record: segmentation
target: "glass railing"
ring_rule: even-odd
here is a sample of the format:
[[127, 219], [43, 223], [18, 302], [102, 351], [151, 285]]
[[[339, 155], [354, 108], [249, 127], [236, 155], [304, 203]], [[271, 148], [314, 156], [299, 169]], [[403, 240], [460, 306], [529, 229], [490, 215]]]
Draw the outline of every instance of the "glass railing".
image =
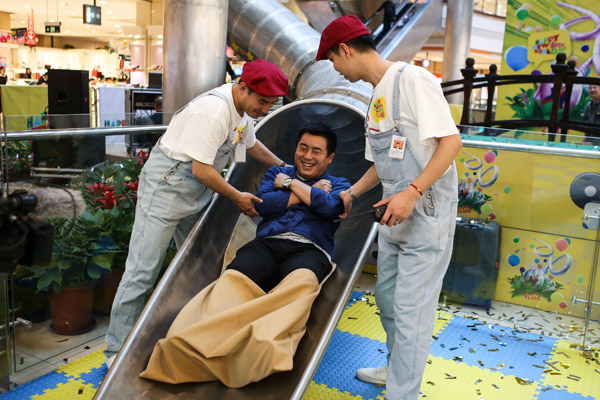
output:
[[[500, 228], [499, 251], [490, 251], [488, 234], [455, 241], [456, 281], [467, 283], [467, 289], [445, 291], [442, 301], [468, 304], [489, 298], [492, 308], [480, 319], [497, 319], [517, 328], [568, 340], [578, 345], [597, 346], [600, 341], [600, 281], [594, 277], [598, 266], [598, 220], [600, 200], [599, 150], [581, 134], [556, 135], [553, 141], [543, 132], [463, 126], [463, 147], [456, 160], [458, 170], [459, 214], [463, 221], [482, 220], [481, 230], [493, 220]], [[10, 192], [51, 184], [81, 190], [87, 204], [87, 210], [73, 222], [68, 219], [53, 219], [56, 229], [49, 266], [21, 265], [11, 274], [12, 318], [33, 322], [29, 329], [25, 323], [12, 325], [12, 357], [15, 372], [39, 363], [61, 363], [58, 355], [94, 340], [100, 345], [109, 321], [110, 300], [116, 290], [126, 255], [134, 215], [137, 179], [150, 148], [166, 127], [137, 126], [128, 120], [120, 126], [90, 129], [85, 128], [6, 132], [2, 143], [3, 179], [8, 178]], [[90, 282], [91, 308], [82, 327], [65, 329], [55, 318], [49, 299], [71, 287], [80, 287]], [[529, 309], [526, 314], [513, 315], [500, 308], [499, 304]], [[16, 122], [10, 117], [5, 120], [6, 127]], [[135, 135], [149, 135], [136, 140]]]
[[[25, 195], [36, 193], [40, 204], [40, 195], [44, 200], [44, 209], [36, 209], [35, 214], [43, 220], [54, 223], [53, 240], [48, 244], [46, 226], [26, 223], [27, 229], [13, 233], [15, 237], [20, 235], [32, 242], [25, 246], [25, 254], [18, 260], [22, 263], [10, 275], [9, 283], [11, 332], [10, 347], [13, 373], [29, 367], [59, 366], [65, 363], [64, 354], [75, 353], [96, 340], [100, 344], [107, 329], [111, 304], [123, 271], [135, 208], [138, 177], [149, 152], [166, 127], [161, 123], [173, 114], [155, 113], [149, 116], [129, 115], [124, 119], [101, 128], [88, 128], [94, 116], [86, 115], [51, 116], [42, 123], [55, 129], [14, 130], [2, 133], [2, 187], [16, 199], [25, 199]], [[86, 203], [86, 210], [75, 220], [64, 218], [43, 218], [49, 215], [55, 217], [61, 213], [55, 209], [47, 209], [48, 201], [60, 201], [51, 190], [56, 187], [66, 187], [81, 191]], [[39, 266], [27, 257], [28, 251], [40, 252], [45, 249], [50, 250], [48, 264]], [[8, 128], [34, 120], [36, 116], [18, 116], [4, 118], [4, 126]], [[24, 211], [14, 208], [9, 211], [23, 221], [27, 219]], [[63, 197], [65, 204], [56, 204], [56, 208], [65, 208], [69, 216], [69, 198]], [[72, 309], [76, 304], [86, 306], [81, 310]], [[171, 249], [166, 264], [175, 253]], [[62, 298], [76, 296], [75, 300]], [[15, 191], [25, 191], [19, 196]]]

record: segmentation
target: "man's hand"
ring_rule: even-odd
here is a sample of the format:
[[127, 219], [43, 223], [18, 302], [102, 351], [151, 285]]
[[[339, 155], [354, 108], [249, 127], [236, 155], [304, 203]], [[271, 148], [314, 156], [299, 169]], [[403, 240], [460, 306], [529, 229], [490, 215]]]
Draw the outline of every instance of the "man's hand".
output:
[[352, 207], [352, 202], [353, 200], [347, 190], [343, 191], [342, 190], [339, 194], [340, 199], [342, 199], [344, 207], [344, 212], [338, 216], [341, 218], [346, 218], [350, 212], [350, 211]]
[[252, 217], [259, 215], [257, 211], [255, 210], [253, 202], [263, 203], [261, 199], [250, 193], [246, 192], [241, 192], [234, 200], [234, 202], [239, 211], [245, 215]]
[[289, 176], [283, 173], [277, 173], [279, 174], [275, 177], [274, 184], [274, 188], [277, 189], [282, 190], [283, 188], [283, 183], [285, 179], [289, 178]]
[[408, 188], [408, 189], [384, 199], [373, 205], [374, 208], [387, 204], [387, 209], [379, 224], [391, 226], [396, 225], [404, 221], [412, 212], [416, 203], [420, 196], [418, 192], [411, 187]]
[[318, 188], [321, 189], [327, 193], [331, 193], [332, 186], [330, 181], [326, 179], [321, 179], [312, 185], [312, 187]]

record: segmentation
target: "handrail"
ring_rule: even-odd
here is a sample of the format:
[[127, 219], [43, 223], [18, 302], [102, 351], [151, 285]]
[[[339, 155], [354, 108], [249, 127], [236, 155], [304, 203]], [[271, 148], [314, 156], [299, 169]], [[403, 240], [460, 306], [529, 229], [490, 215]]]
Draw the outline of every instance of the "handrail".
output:
[[[509, 75], [501, 76], [496, 73], [497, 67], [494, 63], [490, 67], [490, 73], [483, 76], [476, 77], [477, 71], [473, 66], [475, 60], [469, 57], [466, 61], [466, 67], [460, 70], [463, 76], [462, 80], [449, 81], [441, 84], [445, 95], [462, 92], [464, 96], [462, 113], [460, 125], [465, 125], [507, 128], [520, 128], [541, 126], [548, 128], [548, 141], [553, 142], [558, 131], [562, 132], [561, 141], [565, 142], [567, 130], [584, 130], [594, 136], [600, 137], [600, 126], [579, 121], [570, 121], [570, 104], [574, 84], [593, 84], [600, 85], [600, 78], [577, 76], [579, 73], [583, 73], [581, 66], [576, 69], [575, 62], [571, 60], [565, 64], [566, 56], [563, 52], [556, 55], [556, 62], [551, 66], [553, 74], [541, 75]], [[527, 119], [494, 121], [492, 117], [493, 96], [496, 86], [502, 86], [516, 83], [543, 84], [550, 84], [554, 87], [565, 88], [565, 90], [552, 90], [552, 108], [548, 119]], [[487, 87], [489, 93], [484, 121], [479, 123], [470, 122], [470, 103], [473, 89]], [[564, 104], [562, 114], [559, 119], [560, 103]]]
[[167, 125], [145, 125], [143, 126], [136, 126], [113, 128], [108, 128], [104, 127], [98, 128], [81, 128], [59, 129], [52, 129], [29, 131], [17, 131], [7, 132], [0, 134], [0, 138], [9, 141], [26, 140], [47, 139], [65, 137], [105, 136], [120, 135], [143, 134], [150, 134], [163, 133], [167, 130]]

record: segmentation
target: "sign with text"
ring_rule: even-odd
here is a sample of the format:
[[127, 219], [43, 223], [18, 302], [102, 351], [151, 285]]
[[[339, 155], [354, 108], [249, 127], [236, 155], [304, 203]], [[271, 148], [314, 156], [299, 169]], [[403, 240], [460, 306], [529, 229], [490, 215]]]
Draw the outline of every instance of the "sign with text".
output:
[[561, 52], [570, 55], [571, 53], [571, 40], [569, 35], [569, 31], [565, 29], [555, 30], [531, 33], [528, 39], [528, 53], [527, 57], [529, 61], [537, 62], [555, 59], [557, 54]]

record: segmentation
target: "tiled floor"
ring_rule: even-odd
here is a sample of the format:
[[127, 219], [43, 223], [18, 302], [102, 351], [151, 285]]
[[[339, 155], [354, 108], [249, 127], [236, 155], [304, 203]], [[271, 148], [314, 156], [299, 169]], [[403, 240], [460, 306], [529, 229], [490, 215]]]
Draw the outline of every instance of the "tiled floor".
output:
[[[22, 384], [45, 374], [67, 363], [92, 353], [104, 347], [104, 337], [108, 324], [108, 317], [96, 317], [96, 326], [92, 331], [82, 335], [72, 336], [63, 336], [55, 334], [50, 328], [50, 321], [35, 324], [29, 329], [22, 327], [18, 328], [16, 352], [17, 360], [17, 371], [11, 375], [11, 385], [16, 386]], [[502, 302], [494, 301], [491, 309], [488, 313], [484, 309], [452, 304], [440, 303], [440, 309], [458, 315], [476, 319], [498, 325], [523, 328], [532, 332], [581, 344], [583, 335], [583, 320], [576, 318]], [[355, 290], [374, 294], [375, 277], [371, 274], [363, 273], [355, 286]], [[592, 321], [588, 330], [587, 343], [595, 347], [600, 345], [600, 322]]]
[[104, 347], [104, 335], [108, 326], [109, 316], [95, 316], [96, 324], [92, 331], [79, 335], [65, 336], [54, 333], [50, 327], [51, 320], [33, 324], [31, 328], [20, 326], [16, 329], [15, 363], [12, 369], [13, 373], [10, 377], [11, 386], [16, 386], [34, 379], [68, 363], [100, 349]]

